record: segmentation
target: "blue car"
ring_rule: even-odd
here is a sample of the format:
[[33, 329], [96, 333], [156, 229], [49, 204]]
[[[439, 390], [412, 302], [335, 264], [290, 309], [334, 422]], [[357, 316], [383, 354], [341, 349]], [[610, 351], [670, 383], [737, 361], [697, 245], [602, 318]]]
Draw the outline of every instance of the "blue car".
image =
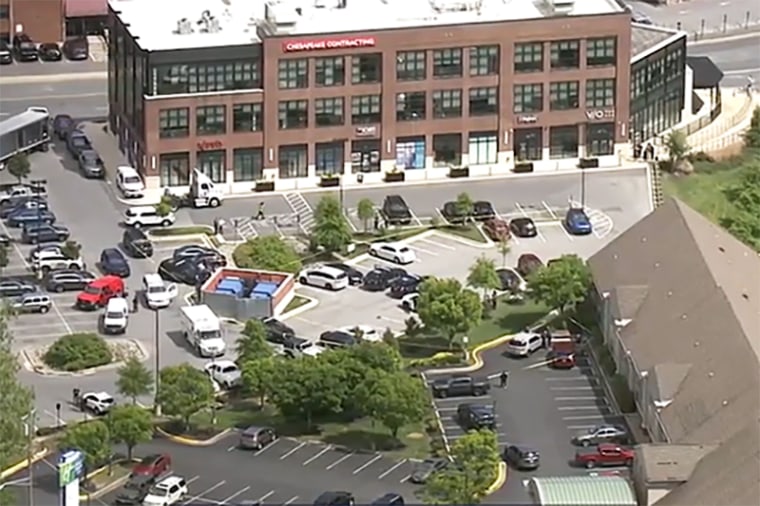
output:
[[584, 210], [580, 208], [570, 208], [567, 212], [564, 223], [567, 230], [570, 234], [577, 235], [587, 235], [592, 233], [592, 226], [588, 217]]
[[106, 275], [113, 275], [125, 278], [130, 276], [131, 272], [127, 259], [123, 253], [118, 248], [107, 248], [102, 251], [100, 258], [100, 270]]
[[39, 208], [45, 210], [49, 209], [47, 203], [44, 199], [36, 198], [29, 198], [31, 199], [14, 202], [5, 207], [0, 208], [0, 218], [5, 219], [25, 209], [35, 209]]
[[51, 224], [55, 223], [56, 219], [55, 215], [48, 210], [38, 209], [23, 209], [23, 208], [7, 217], [7, 225], [10, 227], [21, 227], [28, 224], [35, 223], [40, 223]]

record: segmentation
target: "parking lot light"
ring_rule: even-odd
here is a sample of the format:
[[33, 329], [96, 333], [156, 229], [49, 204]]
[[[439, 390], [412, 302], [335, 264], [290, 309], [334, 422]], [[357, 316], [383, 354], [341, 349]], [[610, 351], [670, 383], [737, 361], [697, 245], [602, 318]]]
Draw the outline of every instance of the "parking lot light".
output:
[[[30, 181], [33, 188], [37, 190], [38, 197], [41, 192], [42, 187], [47, 184], [47, 181], [43, 179], [35, 179]], [[42, 206], [37, 205], [37, 218], [38, 224], [40, 221], [42, 209]], [[36, 275], [37, 279], [41, 281], [43, 277], [43, 273], [41, 268], [37, 270]]]
[[155, 383], [154, 390], [154, 407], [156, 416], [161, 416], [161, 406], [158, 400], [159, 399], [160, 379], [160, 348], [159, 344], [160, 326], [159, 308], [154, 308], [154, 330], [155, 362], [154, 379]]

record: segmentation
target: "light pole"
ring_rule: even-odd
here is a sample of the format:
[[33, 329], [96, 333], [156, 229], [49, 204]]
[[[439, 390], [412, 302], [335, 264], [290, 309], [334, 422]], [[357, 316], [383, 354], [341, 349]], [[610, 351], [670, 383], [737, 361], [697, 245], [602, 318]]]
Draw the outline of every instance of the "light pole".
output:
[[[41, 218], [42, 208], [40, 200], [41, 191], [43, 186], [47, 184], [47, 181], [43, 179], [36, 179], [30, 181], [33, 189], [36, 190], [37, 204], [37, 226], [39, 227], [41, 222]], [[42, 279], [43, 275], [42, 269], [37, 269], [36, 277], [40, 280]], [[37, 242], [39, 246], [39, 241], [37, 241]]]
[[160, 373], [160, 347], [159, 343], [160, 329], [160, 323], [159, 310], [157, 307], [154, 311], [154, 330], [155, 362], [154, 379], [155, 383], [154, 388], [154, 407], [156, 416], [161, 416], [161, 407], [159, 403]]
[[28, 466], [28, 503], [29, 506], [34, 506], [34, 466], [32, 462], [33, 456], [33, 439], [36, 415], [36, 411], [33, 407], [28, 414], [21, 419], [24, 426], [25, 435], [27, 439], [27, 457], [29, 465]]
[[341, 212], [345, 212], [344, 205], [344, 193], [343, 180], [343, 176], [341, 173], [339, 176], [338, 174], [339, 186], [339, 199], [341, 210]]

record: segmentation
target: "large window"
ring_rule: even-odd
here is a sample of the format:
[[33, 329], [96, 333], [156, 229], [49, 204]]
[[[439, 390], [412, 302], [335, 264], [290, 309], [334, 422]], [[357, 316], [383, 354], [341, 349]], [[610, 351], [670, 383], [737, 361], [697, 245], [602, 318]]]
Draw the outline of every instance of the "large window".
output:
[[281, 59], [278, 63], [278, 85], [280, 89], [300, 89], [308, 87], [308, 60], [304, 59]]
[[605, 37], [603, 38], [591, 38], [586, 41], [586, 63], [588, 67], [616, 65], [616, 37]]
[[576, 69], [580, 66], [580, 40], [562, 40], [552, 42], [550, 47], [551, 61], [551, 68], [555, 70]]
[[433, 118], [450, 118], [461, 117], [462, 113], [462, 89], [455, 89], [453, 90], [438, 90], [434, 91], [432, 96], [433, 104]]
[[219, 135], [226, 133], [226, 123], [225, 119], [226, 113], [226, 108], [223, 104], [216, 106], [202, 106], [196, 108], [196, 134], [200, 136], [205, 135]]
[[470, 116], [479, 116], [497, 114], [498, 110], [498, 99], [497, 88], [493, 87], [489, 87], [487, 88], [471, 88], [469, 91], [469, 112]]
[[179, 138], [189, 136], [189, 108], [177, 108], [173, 109], [162, 109], [159, 113], [159, 138]]
[[398, 81], [413, 81], [424, 80], [426, 77], [426, 55], [425, 51], [399, 51], [396, 57], [396, 77]]
[[470, 48], [469, 53], [469, 70], [471, 76], [497, 75], [499, 72], [499, 47], [494, 45], [492, 46], [479, 46]]
[[226, 177], [225, 150], [211, 150], [207, 151], [198, 151], [196, 154], [196, 165], [199, 170], [217, 183], [221, 183], [226, 181]]
[[159, 155], [159, 166], [160, 186], [163, 187], [189, 185], [190, 159], [190, 153], [186, 152], [180, 152], [178, 153], [168, 153]]
[[550, 127], [550, 158], [554, 159], [573, 158], [578, 158], [578, 129], [577, 125], [567, 126]]
[[337, 86], [343, 85], [345, 81], [344, 57], [330, 57], [326, 58], [315, 58], [315, 84], [320, 87]]
[[154, 86], [156, 94], [160, 95], [175, 94], [200, 93], [261, 88], [261, 68], [258, 59], [249, 61], [163, 65], [158, 65], [153, 68], [154, 74]]
[[352, 84], [362, 84], [379, 83], [382, 79], [382, 54], [376, 53], [371, 54], [365, 54], [351, 57], [352, 67]]
[[515, 113], [534, 113], [543, 111], [543, 83], [532, 83], [534, 84], [514, 85], [514, 100], [513, 109]]
[[543, 145], [543, 139], [542, 128], [526, 128], [524, 129], [515, 129], [513, 134], [514, 144], [514, 154], [515, 158], [518, 162], [527, 161], [536, 161], [542, 159]]
[[381, 141], [374, 139], [371, 140], [359, 140], [351, 142], [351, 157], [352, 173], [380, 172], [380, 157]]
[[279, 165], [279, 177], [284, 179], [291, 178], [308, 177], [307, 144], [299, 144], [297, 145], [288, 145], [280, 146], [278, 155]]
[[279, 129], [283, 130], [292, 129], [300, 129], [308, 127], [308, 101], [304, 100], [293, 100], [291, 101], [280, 101], [278, 105], [278, 111]]
[[426, 149], [425, 148], [425, 137], [402, 137], [396, 139], [396, 166], [401, 169], [408, 170], [421, 169], [425, 168]]
[[329, 174], [342, 174], [344, 166], [344, 141], [339, 142], [317, 143], [315, 148], [316, 162], [316, 175]]
[[319, 127], [343, 125], [345, 123], [344, 114], [344, 97], [334, 97], [330, 98], [315, 99], [315, 124]]
[[462, 161], [462, 135], [459, 133], [453, 133], [451, 134], [441, 134], [433, 135], [433, 166], [437, 167], [460, 166]]
[[469, 164], [474, 165], [492, 164], [497, 162], [498, 146], [497, 132], [473, 132], [469, 134], [468, 150]]
[[586, 81], [586, 107], [613, 107], [615, 104], [615, 90], [616, 84], [615, 79], [590, 79]]
[[462, 48], [448, 48], [433, 51], [433, 76], [439, 78], [458, 77], [462, 76]]
[[614, 152], [615, 126], [613, 123], [606, 123], [602, 124], [588, 124], [586, 127], [586, 146], [587, 156], [599, 156], [612, 155]]
[[238, 148], [233, 151], [234, 182], [253, 181], [261, 180], [263, 176], [263, 148]]
[[235, 104], [233, 107], [233, 132], [249, 132], [262, 130], [263, 126], [263, 115], [261, 103], [252, 103], [248, 104]]
[[532, 72], [541, 72], [544, 68], [544, 46], [542, 42], [531, 42], [527, 43], [517, 43], [514, 47], [514, 71], [517, 73]]
[[351, 98], [351, 118], [352, 124], [359, 125], [377, 123], [381, 123], [381, 99], [379, 95], [365, 95], [361, 96], [355, 96]]
[[550, 83], [550, 110], [569, 110], [579, 108], [579, 94], [578, 90], [579, 86], [579, 81], [563, 81]]
[[406, 93], [398, 93], [396, 97], [396, 121], [409, 121], [424, 120], [426, 116], [426, 96], [425, 92], [410, 92]]

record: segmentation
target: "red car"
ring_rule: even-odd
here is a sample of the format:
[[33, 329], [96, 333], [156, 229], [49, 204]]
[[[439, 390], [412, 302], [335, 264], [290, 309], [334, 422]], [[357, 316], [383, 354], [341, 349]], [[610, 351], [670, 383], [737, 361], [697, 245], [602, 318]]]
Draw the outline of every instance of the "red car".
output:
[[508, 239], [510, 235], [509, 227], [506, 221], [498, 218], [493, 218], [484, 222], [483, 229], [487, 236], [494, 241], [503, 241]]
[[145, 476], [155, 479], [167, 473], [171, 468], [171, 457], [166, 454], [153, 454], [145, 457], [139, 462], [135, 466], [132, 471], [132, 476]]
[[634, 449], [613, 444], [601, 444], [594, 448], [577, 450], [575, 457], [575, 463], [586, 468], [603, 467], [608, 466], [612, 467], [621, 466], [632, 466], [635, 454]]
[[93, 310], [106, 305], [111, 298], [127, 296], [124, 280], [118, 276], [106, 275], [89, 283], [81, 293], [77, 296], [76, 303], [77, 308], [83, 310]]

